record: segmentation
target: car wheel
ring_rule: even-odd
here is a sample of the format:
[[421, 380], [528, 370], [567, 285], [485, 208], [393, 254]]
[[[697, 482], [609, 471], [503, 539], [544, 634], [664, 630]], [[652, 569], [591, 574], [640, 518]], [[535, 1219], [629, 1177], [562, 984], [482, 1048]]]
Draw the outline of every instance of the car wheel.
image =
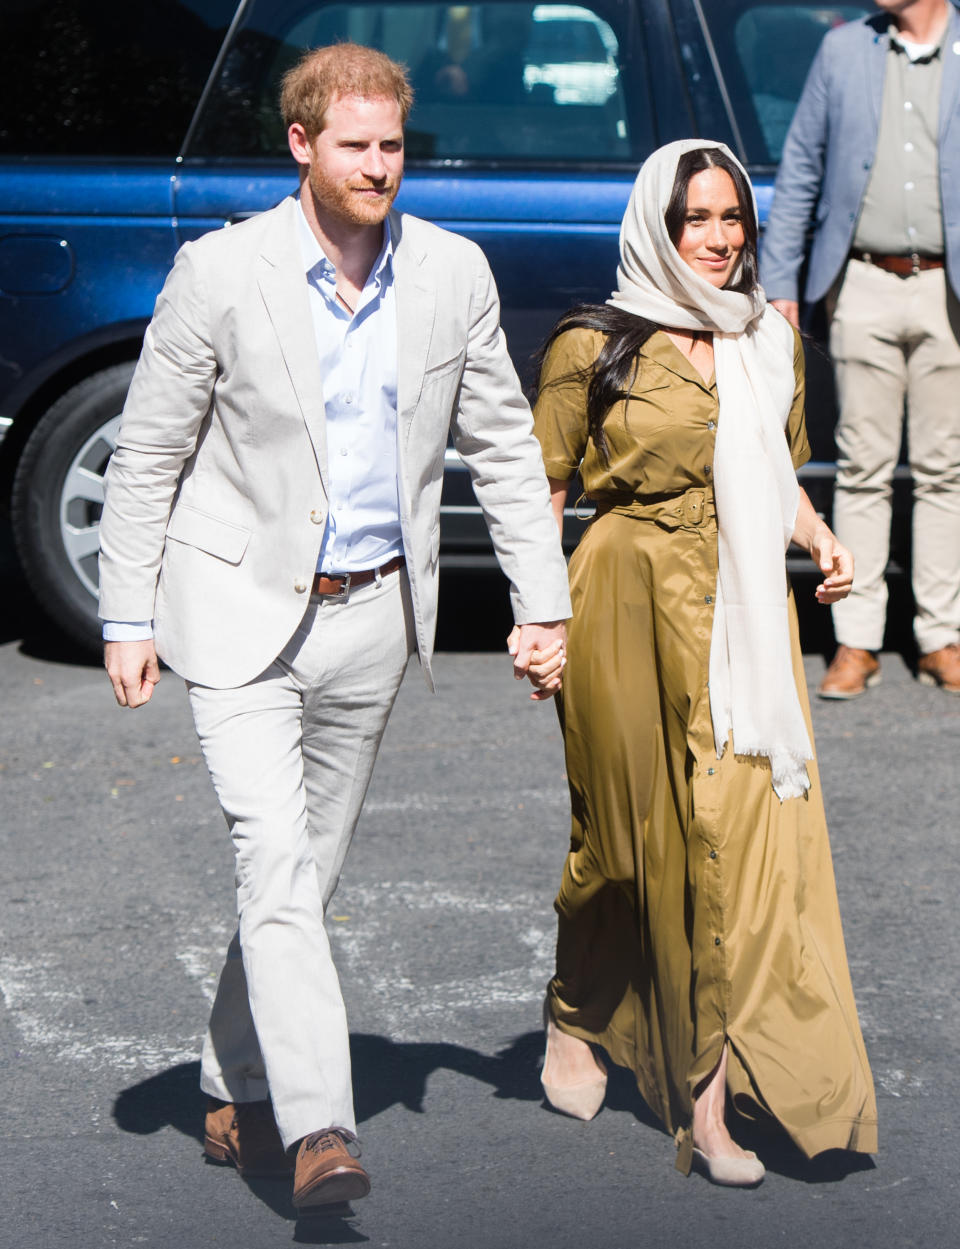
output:
[[86, 648], [99, 651], [101, 631], [97, 616], [99, 525], [102, 510], [104, 472], [116, 443], [121, 411], [134, 369], [133, 361], [111, 367], [94, 374], [65, 393], [43, 416], [27, 441], [16, 470], [11, 505], [14, 538], [26, 580], [43, 609], [63, 632]]

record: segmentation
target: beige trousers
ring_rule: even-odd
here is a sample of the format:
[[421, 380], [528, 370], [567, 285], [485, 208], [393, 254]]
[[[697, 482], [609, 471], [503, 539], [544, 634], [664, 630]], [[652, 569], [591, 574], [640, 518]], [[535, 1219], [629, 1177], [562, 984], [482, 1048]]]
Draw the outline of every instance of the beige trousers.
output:
[[415, 641], [408, 579], [404, 569], [352, 591], [346, 600], [313, 597], [300, 626], [277, 660], [255, 680], [239, 688], [222, 690], [188, 684], [189, 698], [205, 759], [235, 846], [239, 925], [222, 971], [203, 1050], [201, 1084], [205, 1092], [228, 1102], [270, 1098], [285, 1146], [311, 1132], [334, 1126], [355, 1133], [348, 1035], [344, 1006], [324, 924], [325, 907], [334, 891], [370, 779], [378, 747]]
[[923, 654], [960, 640], [960, 305], [939, 268], [902, 278], [861, 261], [850, 260], [839, 292], [830, 329], [830, 348], [835, 367], [840, 414], [836, 432], [838, 455], [833, 520], [836, 536], [853, 551], [857, 570], [852, 594], [832, 609], [837, 641], [850, 646], [879, 651], [883, 642], [887, 597], [885, 574], [889, 551], [893, 473], [899, 459], [906, 406], [908, 457], [913, 480], [912, 560], [916, 642]]

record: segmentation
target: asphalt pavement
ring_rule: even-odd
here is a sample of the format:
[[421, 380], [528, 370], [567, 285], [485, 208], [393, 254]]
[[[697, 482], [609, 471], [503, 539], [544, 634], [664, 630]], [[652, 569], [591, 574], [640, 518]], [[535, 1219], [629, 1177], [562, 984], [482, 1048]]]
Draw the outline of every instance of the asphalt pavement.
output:
[[[147, 709], [120, 713], [102, 671], [65, 647], [33, 614], [14, 569], [0, 561], [0, 1053], [2, 1064], [0, 1245], [18, 1249], [94, 1249], [143, 1245], [167, 1249], [270, 1249], [292, 1243], [389, 1246], [401, 1249], [637, 1249], [675, 1246], [899, 1249], [957, 1243], [959, 1131], [957, 1127], [960, 934], [955, 883], [960, 862], [960, 699], [917, 685], [902, 654], [885, 653], [881, 686], [856, 703], [815, 705], [815, 725], [851, 969], [879, 1099], [882, 1148], [873, 1163], [831, 1154], [808, 1165], [776, 1138], [758, 1141], [769, 1175], [757, 1191], [723, 1190], [673, 1170], [673, 1144], [645, 1108], [628, 1073], [615, 1071], [604, 1111], [586, 1125], [548, 1111], [539, 1096], [540, 1008], [554, 948], [552, 901], [569, 832], [561, 744], [552, 706], [531, 703], [497, 651], [448, 650], [437, 657], [440, 694], [430, 697], [415, 665], [408, 671], [329, 924], [349, 1013], [362, 1147], [374, 1189], [349, 1218], [295, 1218], [288, 1183], [244, 1180], [201, 1159], [202, 1100], [197, 1089], [199, 1040], [235, 911], [227, 834], [198, 752], [182, 684], [168, 672]], [[505, 609], [497, 587], [475, 590], [445, 584], [444, 643], [498, 644]], [[807, 659], [809, 681], [823, 670], [814, 648]]]

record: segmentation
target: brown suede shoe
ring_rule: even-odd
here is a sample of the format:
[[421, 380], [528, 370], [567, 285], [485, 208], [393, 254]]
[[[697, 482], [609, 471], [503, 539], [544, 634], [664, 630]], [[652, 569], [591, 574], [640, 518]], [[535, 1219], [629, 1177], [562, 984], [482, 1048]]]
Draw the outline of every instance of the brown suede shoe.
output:
[[293, 1203], [299, 1209], [346, 1202], [366, 1196], [370, 1190], [369, 1176], [347, 1147], [348, 1137], [334, 1128], [310, 1134], [301, 1141], [296, 1158]]
[[271, 1103], [266, 1100], [240, 1104], [226, 1103], [209, 1097], [205, 1123], [204, 1154], [215, 1162], [234, 1165], [241, 1175], [252, 1177], [277, 1177], [290, 1175], [294, 1166], [293, 1159], [285, 1152], [273, 1115]]
[[819, 696], [826, 699], [842, 700], [857, 697], [881, 681], [880, 664], [874, 653], [868, 650], [840, 645], [817, 690]]
[[929, 685], [939, 685], [945, 692], [960, 693], [960, 644], [954, 643], [919, 657], [918, 664], [918, 678], [921, 683]]

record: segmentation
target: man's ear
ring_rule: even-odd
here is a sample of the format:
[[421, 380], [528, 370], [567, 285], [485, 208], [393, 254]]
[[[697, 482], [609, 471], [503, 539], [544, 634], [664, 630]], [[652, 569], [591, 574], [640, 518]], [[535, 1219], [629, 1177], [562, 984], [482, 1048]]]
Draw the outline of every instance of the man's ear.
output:
[[305, 129], [301, 123], [295, 122], [290, 125], [287, 134], [289, 147], [294, 160], [302, 166], [308, 166], [312, 161], [313, 155], [312, 146], [307, 136]]

